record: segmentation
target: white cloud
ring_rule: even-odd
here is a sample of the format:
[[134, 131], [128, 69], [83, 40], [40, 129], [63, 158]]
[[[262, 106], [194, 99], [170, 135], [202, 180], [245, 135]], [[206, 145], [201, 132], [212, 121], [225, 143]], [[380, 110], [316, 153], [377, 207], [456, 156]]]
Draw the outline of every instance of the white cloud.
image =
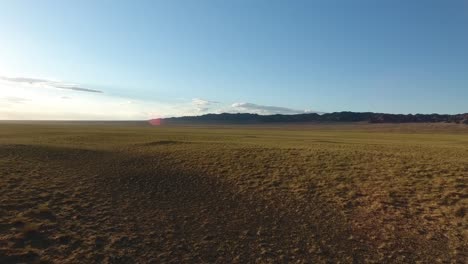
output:
[[23, 103], [30, 100], [27, 100], [29, 99], [18, 97], [11, 96], [9, 97], [4, 97], [0, 98], [0, 100], [5, 102], [12, 103]]
[[75, 84], [49, 80], [43, 79], [24, 77], [10, 77], [0, 76], [0, 79], [7, 82], [14, 83], [20, 83], [32, 85], [36, 85], [39, 87], [49, 87], [68, 90], [97, 93], [102, 93], [102, 91], [93, 89], [85, 88], [78, 86]]
[[38, 83], [33, 80], [19, 82], [15, 82], [0, 80], [0, 120], [12, 120], [16, 119], [23, 120], [145, 120], [153, 118], [187, 115], [194, 114], [193, 106], [191, 101], [173, 103], [148, 100], [141, 100], [130, 98], [118, 97], [102, 93], [88, 93], [74, 90], [52, 89], [38, 89]]
[[198, 98], [188, 99], [176, 99], [171, 102], [165, 102], [154, 100], [141, 100], [133, 98], [119, 97], [67, 83], [42, 79], [19, 77], [15, 78], [9, 77], [0, 77], [0, 119], [53, 120], [145, 120], [153, 118], [161, 118], [178, 116], [197, 115], [209, 113], [255, 113], [264, 115], [275, 114], [295, 114], [313, 112], [276, 106], [269, 106], [250, 103], [234, 103], [230, 105], [215, 101]]
[[204, 112], [208, 112], [211, 108], [212, 105], [219, 104], [219, 102], [202, 99], [198, 98], [194, 98], [193, 100], [192, 98], [192, 104], [195, 108], [196, 112], [200, 113]]
[[311, 113], [314, 111], [306, 110], [300, 110], [283, 107], [275, 106], [271, 106], [261, 105], [250, 103], [235, 103], [231, 105], [234, 111], [251, 113], [255, 113], [264, 115], [279, 114], [296, 114], [307, 113]]

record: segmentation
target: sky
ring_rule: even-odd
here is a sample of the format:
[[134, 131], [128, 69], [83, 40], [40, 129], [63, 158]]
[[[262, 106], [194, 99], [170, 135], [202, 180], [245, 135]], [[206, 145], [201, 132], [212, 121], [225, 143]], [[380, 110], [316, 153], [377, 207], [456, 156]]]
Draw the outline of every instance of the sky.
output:
[[136, 1], [110, 0], [40, 0], [0, 0], [0, 119], [135, 120], [175, 116], [228, 112], [246, 112], [262, 114], [289, 114], [313, 112], [364, 111], [395, 113], [438, 113], [451, 114], [468, 112], [466, 96], [468, 92], [468, 0], [435, 1], [429, 0], [358, 0], [354, 1], [340, 0], [242, 0], [220, 1], [196, 0]]

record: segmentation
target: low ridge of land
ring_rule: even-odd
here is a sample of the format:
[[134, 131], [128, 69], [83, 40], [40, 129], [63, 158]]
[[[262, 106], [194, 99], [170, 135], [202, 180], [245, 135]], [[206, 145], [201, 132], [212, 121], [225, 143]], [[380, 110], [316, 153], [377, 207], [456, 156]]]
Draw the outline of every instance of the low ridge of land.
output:
[[285, 115], [281, 114], [269, 115], [262, 115], [246, 113], [236, 113], [207, 114], [199, 116], [190, 116], [166, 118], [162, 121], [167, 124], [221, 123], [242, 124], [280, 123], [326, 122], [358, 122], [381, 123], [436, 123], [443, 122], [447, 123], [468, 124], [468, 113], [451, 115], [443, 114], [393, 114], [366, 112], [336, 112], [323, 114], [313, 113], [295, 114]]

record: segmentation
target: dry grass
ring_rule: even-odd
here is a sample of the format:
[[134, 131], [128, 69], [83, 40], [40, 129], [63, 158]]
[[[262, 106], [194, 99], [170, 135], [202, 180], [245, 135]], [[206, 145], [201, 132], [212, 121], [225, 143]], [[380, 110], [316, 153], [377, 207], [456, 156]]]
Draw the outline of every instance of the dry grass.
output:
[[[91, 124], [3, 124], [0, 130], [0, 189], [0, 221], [5, 224], [0, 225], [0, 262], [97, 262], [120, 263], [162, 262], [255, 263], [324, 262], [427, 263], [442, 262], [463, 263], [467, 260], [468, 223], [466, 213], [468, 202], [468, 127], [449, 124], [361, 125], [326, 125], [304, 126], [150, 127], [119, 124], [107, 125]], [[31, 224], [37, 235], [32, 237], [21, 236]]]

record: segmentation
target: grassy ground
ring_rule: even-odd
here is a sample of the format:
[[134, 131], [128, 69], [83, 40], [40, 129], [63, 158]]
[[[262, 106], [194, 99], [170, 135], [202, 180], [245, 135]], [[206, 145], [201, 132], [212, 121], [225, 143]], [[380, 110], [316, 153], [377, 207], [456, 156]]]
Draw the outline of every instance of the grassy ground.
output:
[[467, 263], [468, 225], [466, 212], [468, 204], [468, 126], [444, 124], [371, 125], [367, 124], [247, 126], [151, 127], [136, 123], [0, 123], [0, 263], [26, 262], [31, 263], [214, 263], [416, 263]]

